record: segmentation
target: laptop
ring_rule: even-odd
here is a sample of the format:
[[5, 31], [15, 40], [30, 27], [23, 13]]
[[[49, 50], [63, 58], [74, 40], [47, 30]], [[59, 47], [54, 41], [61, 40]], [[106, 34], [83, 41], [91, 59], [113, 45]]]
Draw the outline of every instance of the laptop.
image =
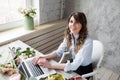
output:
[[[47, 75], [56, 73], [57, 72], [53, 69], [49, 69], [45, 67], [37, 65], [35, 65], [32, 59], [34, 58], [30, 58], [26, 59], [22, 59], [22, 61], [20, 65], [21, 65], [21, 69], [19, 65], [19, 70], [23, 72], [27, 78], [34, 77], [37, 79], [40, 79], [42, 77], [46, 77]], [[51, 60], [51, 62], [52, 62], [52, 61]]]
[[[29, 80], [30, 77], [34, 77], [38, 80], [42, 77], [46, 77], [47, 75], [56, 73], [57, 72], [53, 69], [49, 69], [45, 67], [37, 65], [34, 64], [33, 59], [33, 58], [24, 59], [20, 57], [21, 62], [18, 66], [16, 65], [14, 59], [13, 61], [14, 65], [16, 68], [17, 69], [21, 71]], [[14, 55], [14, 51], [10, 48], [9, 48], [12, 54], [11, 55], [13, 59], [17, 56]], [[50, 62], [55, 62], [51, 60]]]

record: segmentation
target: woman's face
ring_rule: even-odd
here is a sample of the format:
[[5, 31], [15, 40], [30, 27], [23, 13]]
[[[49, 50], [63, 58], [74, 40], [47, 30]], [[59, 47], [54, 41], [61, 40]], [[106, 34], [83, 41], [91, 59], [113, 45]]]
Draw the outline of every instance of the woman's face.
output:
[[76, 21], [73, 16], [72, 16], [69, 21], [69, 27], [71, 34], [72, 32], [74, 36], [75, 35], [78, 34], [82, 27], [82, 25], [80, 23], [76, 22]]

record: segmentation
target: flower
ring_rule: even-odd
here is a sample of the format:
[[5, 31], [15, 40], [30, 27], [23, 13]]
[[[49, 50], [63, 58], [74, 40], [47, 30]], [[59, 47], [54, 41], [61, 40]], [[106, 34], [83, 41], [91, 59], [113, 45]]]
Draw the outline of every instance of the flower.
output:
[[34, 17], [36, 13], [36, 9], [32, 8], [28, 8], [22, 9], [24, 8], [19, 8], [18, 11], [25, 16], [27, 16]]

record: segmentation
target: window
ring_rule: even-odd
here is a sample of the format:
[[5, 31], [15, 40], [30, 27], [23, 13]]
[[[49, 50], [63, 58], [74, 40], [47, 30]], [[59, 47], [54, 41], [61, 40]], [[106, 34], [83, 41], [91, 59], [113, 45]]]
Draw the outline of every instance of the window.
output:
[[23, 16], [21, 15], [20, 14], [18, 11], [19, 8], [21, 7], [25, 8], [23, 7], [27, 7], [33, 5], [31, 4], [32, 2], [31, 1], [33, 0], [0, 0], [0, 31], [6, 29], [13, 27], [19, 26], [22, 22]]

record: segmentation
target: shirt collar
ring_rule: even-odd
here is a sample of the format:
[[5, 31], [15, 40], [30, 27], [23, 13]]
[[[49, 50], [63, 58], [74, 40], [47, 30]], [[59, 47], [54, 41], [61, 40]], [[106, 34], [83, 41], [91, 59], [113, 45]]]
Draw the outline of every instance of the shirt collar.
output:
[[74, 34], [75, 39], [78, 39], [79, 35], [80, 34], [76, 34], [75, 36]]
[[74, 36], [75, 40], [78, 39], [79, 35], [79, 34], [74, 35], [71, 33], [70, 32], [72, 39]]

